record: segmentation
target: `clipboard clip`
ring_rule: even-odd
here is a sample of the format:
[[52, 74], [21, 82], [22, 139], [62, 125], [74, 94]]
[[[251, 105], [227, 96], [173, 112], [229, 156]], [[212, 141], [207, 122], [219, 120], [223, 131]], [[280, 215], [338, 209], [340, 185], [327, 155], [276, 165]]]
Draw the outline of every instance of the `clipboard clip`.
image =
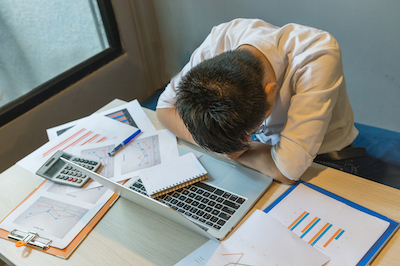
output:
[[17, 229], [13, 229], [8, 235], [8, 238], [17, 241], [15, 244], [17, 247], [21, 247], [26, 245], [44, 250], [50, 247], [52, 240], [47, 238], [41, 237], [35, 232], [29, 231], [29, 232]]

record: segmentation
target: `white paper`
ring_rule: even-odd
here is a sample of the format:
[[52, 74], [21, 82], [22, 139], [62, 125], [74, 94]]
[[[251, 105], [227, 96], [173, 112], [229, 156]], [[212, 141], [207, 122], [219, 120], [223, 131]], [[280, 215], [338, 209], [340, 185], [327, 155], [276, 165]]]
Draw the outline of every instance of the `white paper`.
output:
[[147, 116], [140, 104], [137, 100], [133, 100], [127, 103], [109, 110], [98, 113], [100, 114], [132, 126], [135, 127], [140, 128], [143, 133], [148, 133], [156, 131], [156, 130], [153, 124]]
[[143, 169], [151, 167], [172, 159], [179, 157], [178, 146], [176, 138], [172, 133], [167, 130], [159, 130], [159, 131], [147, 133], [143, 133], [136, 139], [132, 141], [115, 155], [115, 167], [118, 171], [116, 174], [121, 180], [138, 176], [138, 172]]
[[220, 244], [217, 240], [211, 239], [190, 254], [180, 261], [173, 266], [191, 266], [189, 265], [203, 266], [207, 263], [215, 251], [219, 246]]
[[[142, 133], [121, 150], [115, 155], [111, 157], [108, 155], [108, 151], [112, 150], [115, 145], [109, 142], [105, 142], [97, 144], [93, 144], [82, 146], [78, 146], [73, 149], [73, 153], [84, 158], [92, 159], [100, 161], [102, 164], [102, 169], [100, 174], [116, 182], [118, 182], [139, 176], [139, 171], [179, 157], [177, 142], [175, 136], [167, 130], [161, 130], [153, 132], [147, 133]], [[92, 188], [101, 186], [100, 183], [93, 181], [84, 188]], [[69, 187], [67, 192], [72, 192], [77, 190], [77, 188]]]
[[[221, 242], [215, 251], [215, 245], [213, 242], [208, 242], [176, 265], [205, 265], [209, 266], [232, 265], [251, 265], [274, 266], [321, 266], [328, 262], [329, 258], [301, 240], [287, 228], [267, 214], [257, 209], [243, 224], [227, 240]], [[214, 251], [211, 257], [208, 255]]]
[[47, 135], [49, 140], [52, 140], [56, 138], [74, 126], [79, 123], [83, 120], [88, 118], [90, 117], [86, 117], [84, 118], [78, 119], [64, 124], [62, 125], [47, 129], [46, 130]]
[[[154, 126], [143, 110], [141, 106], [137, 100], [132, 101], [127, 103], [109, 110], [98, 113], [100, 114], [132, 126], [140, 128], [142, 132], [148, 133], [156, 130]], [[90, 116], [61, 125], [46, 130], [49, 140], [52, 140], [57, 137], [83, 120], [90, 118]]]
[[120, 143], [129, 136], [133, 134], [137, 129], [135, 128], [98, 114], [94, 114], [88, 119], [82, 120], [81, 122], [58, 137], [48, 142], [18, 162], [16, 163], [34, 174], [57, 150], [62, 150], [68, 153], [71, 153], [74, 146], [86, 145], [90, 143], [97, 143], [105, 141], [110, 141], [114, 143]]
[[302, 184], [300, 184], [292, 191], [268, 213], [285, 226], [289, 228], [304, 241], [331, 258], [328, 266], [337, 266], [356, 265], [388, 227], [389, 223], [356, 209], [306, 186]]
[[70, 194], [66, 194], [66, 186], [58, 185], [50, 181], [46, 181], [40, 188], [15, 210], [0, 224], [0, 228], [9, 231], [16, 229], [27, 231], [32, 231], [38, 233], [40, 237], [48, 238], [52, 240], [51, 246], [62, 249], [66, 247], [88, 223], [112, 196], [113, 192], [103, 187], [90, 190], [82, 190]]

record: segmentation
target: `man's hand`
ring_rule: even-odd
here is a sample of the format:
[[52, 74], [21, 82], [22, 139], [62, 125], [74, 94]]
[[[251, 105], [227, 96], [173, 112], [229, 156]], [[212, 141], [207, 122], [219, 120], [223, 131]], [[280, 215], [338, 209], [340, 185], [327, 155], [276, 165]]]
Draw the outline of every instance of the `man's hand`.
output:
[[262, 143], [257, 141], [249, 141], [250, 147], [248, 150], [241, 152], [240, 156], [236, 157], [237, 156], [232, 156], [232, 158], [236, 158], [236, 161], [248, 167], [256, 170], [262, 173], [271, 177], [275, 180], [279, 181], [286, 184], [292, 184], [296, 182], [287, 178], [282, 174], [276, 166], [272, 158], [270, 150], [272, 146], [267, 144]]
[[218, 154], [218, 156], [219, 156], [226, 159], [234, 161], [238, 159], [243, 153], [247, 151], [247, 149], [245, 149], [243, 150], [235, 153], [229, 154]]

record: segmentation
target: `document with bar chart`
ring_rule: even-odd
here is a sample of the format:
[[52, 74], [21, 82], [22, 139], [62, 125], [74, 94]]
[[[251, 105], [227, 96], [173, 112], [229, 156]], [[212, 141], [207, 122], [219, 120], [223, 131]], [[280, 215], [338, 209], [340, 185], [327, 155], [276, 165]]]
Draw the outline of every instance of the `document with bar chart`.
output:
[[[136, 99], [127, 103], [111, 109], [99, 113], [99, 114], [120, 122], [124, 124], [129, 125], [136, 128], [140, 128], [142, 132], [149, 132], [156, 131], [155, 127], [147, 116], [140, 104]], [[90, 119], [90, 116], [80, 119], [47, 129], [46, 131], [49, 140], [54, 139], [83, 121]]]
[[88, 120], [83, 120], [60, 136], [46, 143], [30, 154], [16, 163], [34, 174], [53, 154], [59, 150], [65, 151], [70, 153], [74, 147], [98, 143], [111, 142], [115, 144], [121, 143], [125, 139], [136, 131], [136, 128], [130, 126], [125, 124], [98, 114], [92, 114]]
[[367, 265], [377, 254], [395, 232], [398, 229], [399, 223], [336, 195], [316, 186], [306, 182], [300, 182], [293, 186], [265, 210], [269, 214], [284, 225], [307, 243], [332, 259], [327, 266], [360, 265]]

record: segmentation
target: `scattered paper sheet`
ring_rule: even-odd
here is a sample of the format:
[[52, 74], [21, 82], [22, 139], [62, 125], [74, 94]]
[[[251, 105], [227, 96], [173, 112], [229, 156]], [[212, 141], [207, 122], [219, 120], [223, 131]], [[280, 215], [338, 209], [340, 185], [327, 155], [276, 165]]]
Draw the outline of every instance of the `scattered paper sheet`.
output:
[[[215, 249], [215, 244], [212, 242], [205, 243], [208, 245], [201, 247], [182, 261], [175, 265], [205, 265], [209, 266], [232, 265], [252, 265], [275, 266], [322, 266], [328, 262], [329, 258], [303, 241], [286, 227], [266, 213], [256, 210], [227, 240], [220, 242], [219, 246]], [[206, 253], [214, 250], [212, 249], [216, 250], [208, 260], [209, 255]]]
[[[100, 174], [117, 182], [125, 180], [139, 175], [139, 171], [172, 159], [179, 157], [177, 142], [175, 136], [167, 130], [161, 130], [153, 132], [139, 134], [139, 137], [132, 141], [115, 155], [111, 157], [107, 153], [117, 146], [109, 142], [105, 142], [81, 146], [77, 146], [73, 149], [72, 153], [82, 157], [99, 161], [102, 163], [102, 168]], [[101, 186], [100, 183], [93, 181], [85, 187], [87, 189]], [[78, 190], [80, 188], [68, 187], [68, 193]]]
[[[220, 244], [217, 240], [211, 239], [190, 254], [173, 266], [189, 266], [193, 265], [200, 266], [204, 266], [209, 260]], [[242, 264], [238, 264], [236, 265], [240, 265]]]
[[120, 143], [129, 136], [133, 134], [138, 129], [98, 114], [94, 114], [87, 120], [82, 120], [75, 126], [53, 140], [48, 142], [18, 162], [16, 163], [34, 174], [57, 150], [62, 150], [68, 153], [72, 153], [72, 148], [75, 146], [80, 146], [92, 143], [99, 143], [104, 141], [113, 142], [115, 145]]
[[99, 114], [113, 119], [134, 127], [140, 128], [143, 133], [147, 133], [152, 132], [156, 130], [153, 124], [147, 116], [137, 99], [127, 103], [100, 113]]
[[[148, 133], [156, 130], [154, 126], [143, 110], [141, 106], [137, 100], [134, 100], [127, 103], [109, 110], [99, 113], [101, 115], [111, 118], [115, 120], [132, 126], [136, 128], [140, 128], [142, 132]], [[46, 130], [49, 140], [52, 140], [82, 121], [90, 117], [90, 116], [61, 125]]]
[[113, 192], [103, 187], [89, 190], [82, 190], [70, 194], [66, 194], [66, 186], [54, 184], [53, 182], [47, 180], [40, 188], [15, 210], [0, 224], [0, 228], [9, 231], [16, 229], [36, 232], [42, 237], [48, 238], [52, 240], [51, 246], [62, 249], [68, 245], [113, 195]]
[[351, 207], [335, 199], [321, 193], [302, 184], [300, 184], [292, 191], [280, 202], [275, 206], [268, 213], [277, 220], [307, 243], [331, 258], [328, 266], [337, 266], [356, 265], [385, 231], [389, 227], [389, 222], [377, 218], [366, 213]]

